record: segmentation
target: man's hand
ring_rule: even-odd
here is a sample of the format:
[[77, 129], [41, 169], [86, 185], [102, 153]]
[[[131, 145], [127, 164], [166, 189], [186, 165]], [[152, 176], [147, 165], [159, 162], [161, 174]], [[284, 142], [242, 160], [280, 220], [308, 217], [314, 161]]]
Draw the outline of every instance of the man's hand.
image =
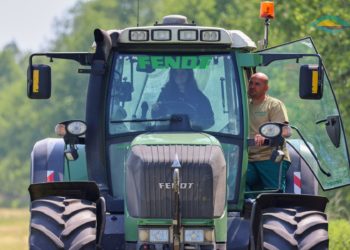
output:
[[260, 134], [256, 134], [254, 138], [255, 142], [255, 145], [258, 146], [262, 146], [264, 144], [265, 138], [266, 137], [264, 137]]

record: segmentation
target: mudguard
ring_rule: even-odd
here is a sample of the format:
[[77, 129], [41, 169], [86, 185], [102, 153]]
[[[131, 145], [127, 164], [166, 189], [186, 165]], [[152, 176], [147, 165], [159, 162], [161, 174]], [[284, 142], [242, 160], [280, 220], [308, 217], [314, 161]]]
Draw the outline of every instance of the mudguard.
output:
[[51, 182], [49, 183], [43, 183], [31, 184], [28, 189], [30, 194], [31, 201], [43, 198], [49, 196], [62, 196], [79, 199], [83, 199], [91, 201], [96, 203], [100, 197], [100, 193], [97, 184], [94, 182]]
[[37, 142], [34, 146], [31, 155], [31, 167], [30, 180], [31, 184], [35, 183], [39, 183], [57, 181], [62, 181], [64, 177], [64, 154], [65, 144], [63, 139], [59, 138], [47, 138]]
[[[318, 184], [317, 180], [310, 169], [306, 162], [300, 156], [296, 151], [304, 151], [308, 152], [308, 149], [304, 145], [301, 140], [287, 140], [287, 148], [291, 158], [291, 164], [287, 172], [286, 179], [286, 193], [305, 194], [314, 195], [318, 195]], [[311, 152], [307, 154], [312, 158]]]
[[251, 217], [251, 222], [250, 229], [251, 227], [250, 245], [253, 250], [255, 245], [256, 247], [259, 231], [260, 222], [261, 220], [262, 210], [272, 207], [282, 208], [301, 207], [309, 210], [313, 210], [317, 211], [324, 212], [328, 201], [328, 199], [324, 197], [318, 196], [294, 194], [287, 194], [267, 193], [265, 194], [260, 194], [255, 201], [253, 205]]

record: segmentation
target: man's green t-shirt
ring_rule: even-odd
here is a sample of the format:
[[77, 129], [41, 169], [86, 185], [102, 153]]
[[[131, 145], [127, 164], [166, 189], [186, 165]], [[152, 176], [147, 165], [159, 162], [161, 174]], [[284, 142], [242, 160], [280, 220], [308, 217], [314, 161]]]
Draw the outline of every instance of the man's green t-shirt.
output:
[[[255, 135], [259, 133], [259, 127], [263, 124], [269, 122], [289, 123], [286, 109], [284, 104], [279, 100], [270, 96], [266, 96], [265, 100], [259, 104], [253, 104], [250, 99], [249, 106], [249, 118], [250, 122], [249, 133], [249, 138], [254, 138]], [[272, 154], [273, 148], [269, 146], [250, 146], [249, 149], [249, 161], [258, 161], [269, 160]], [[284, 159], [290, 162], [290, 158], [285, 144], [284, 143], [283, 150], [285, 155]]]

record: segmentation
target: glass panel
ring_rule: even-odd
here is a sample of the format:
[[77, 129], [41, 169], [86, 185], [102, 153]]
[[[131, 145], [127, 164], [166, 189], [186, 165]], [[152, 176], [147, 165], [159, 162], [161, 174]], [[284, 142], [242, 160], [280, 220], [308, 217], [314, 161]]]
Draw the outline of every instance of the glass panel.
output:
[[[240, 131], [239, 103], [237, 91], [237, 83], [231, 55], [227, 54], [213, 55], [161, 55], [119, 54], [116, 58], [115, 68], [112, 73], [112, 83], [109, 96], [109, 133], [114, 134], [150, 130], [155, 131], [166, 130], [169, 126], [169, 119], [165, 121], [154, 121], [154, 119], [166, 119], [175, 114], [183, 114], [188, 115], [192, 130], [218, 132], [238, 135]], [[136, 118], [146, 120], [142, 122], [135, 122]]]
[[[283, 101], [287, 107], [290, 124], [299, 128], [302, 134], [317, 156], [322, 167], [325, 171], [331, 173], [330, 178], [321, 172], [316, 162], [311, 155], [309, 150], [305, 146], [296, 132], [294, 131], [290, 142], [298, 148], [304, 148], [300, 152], [308, 162], [324, 189], [329, 189], [349, 184], [350, 180], [349, 163], [346, 143], [342, 126], [341, 127], [341, 137], [340, 148], [335, 148], [327, 134], [325, 123], [316, 124], [316, 122], [325, 119], [329, 116], [334, 115], [339, 115], [339, 113], [328, 77], [325, 75], [324, 84], [324, 92], [322, 100], [304, 100], [299, 98], [299, 74], [300, 66], [304, 64], [318, 64], [318, 60], [314, 57], [304, 57], [297, 62], [295, 59], [289, 60], [276, 61], [265, 67], [260, 67], [256, 70], [266, 73], [269, 77], [269, 94]], [[306, 53], [315, 54], [317, 53], [310, 38], [302, 40], [278, 47], [267, 50], [259, 53]]]
[[239, 182], [238, 175], [240, 155], [239, 147], [236, 145], [231, 144], [221, 143], [223, 148], [225, 158], [227, 165], [227, 196], [229, 201], [235, 200], [237, 198], [236, 195], [236, 191], [239, 187]]
[[119, 144], [115, 144], [110, 146], [109, 148], [110, 164], [110, 168], [112, 184], [112, 190], [113, 196], [117, 199], [123, 200], [124, 199], [125, 181], [125, 170], [124, 166], [126, 165], [127, 156], [130, 145], [130, 143], [121, 143]]

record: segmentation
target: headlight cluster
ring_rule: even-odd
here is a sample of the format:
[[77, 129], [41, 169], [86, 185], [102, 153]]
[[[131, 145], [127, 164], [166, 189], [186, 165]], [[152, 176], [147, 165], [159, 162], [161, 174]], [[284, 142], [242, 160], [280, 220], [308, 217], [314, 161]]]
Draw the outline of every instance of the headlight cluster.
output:
[[130, 41], [145, 41], [149, 40], [148, 30], [134, 30], [130, 32], [130, 36], [129, 37]]
[[196, 243], [213, 242], [214, 240], [214, 231], [215, 230], [206, 228], [202, 229], [198, 228], [196, 229], [184, 229], [184, 239], [185, 243]]
[[144, 228], [139, 228], [138, 235], [139, 233], [139, 240], [143, 242], [161, 243], [165, 242], [163, 243], [169, 242], [169, 229], [167, 228], [154, 228], [150, 229]]
[[[138, 233], [139, 241], [143, 242], [156, 243], [166, 243], [171, 242], [171, 236], [168, 228], [139, 228]], [[186, 243], [205, 243], [214, 241], [214, 230], [210, 228], [184, 228], [182, 232], [183, 232], [183, 241]]]
[[78, 120], [71, 120], [69, 121], [61, 122], [55, 126], [55, 133], [59, 136], [65, 136], [66, 134], [74, 136], [80, 136], [84, 134], [85, 134], [87, 127], [85, 123], [85, 122]]
[[151, 37], [148, 30], [137, 29], [129, 31], [129, 41], [146, 41], [150, 40], [155, 41], [168, 41], [172, 40], [172, 31], [173, 33], [177, 32], [178, 33], [173, 35], [175, 35], [179, 41], [198, 41], [198, 40], [206, 42], [215, 42], [220, 41], [220, 30], [208, 30], [186, 29], [173, 30], [169, 29], [163, 29], [151, 30]]
[[269, 123], [264, 123], [259, 129], [260, 134], [267, 138], [274, 138], [280, 135], [282, 131], [282, 126], [278, 125], [279, 124]]

